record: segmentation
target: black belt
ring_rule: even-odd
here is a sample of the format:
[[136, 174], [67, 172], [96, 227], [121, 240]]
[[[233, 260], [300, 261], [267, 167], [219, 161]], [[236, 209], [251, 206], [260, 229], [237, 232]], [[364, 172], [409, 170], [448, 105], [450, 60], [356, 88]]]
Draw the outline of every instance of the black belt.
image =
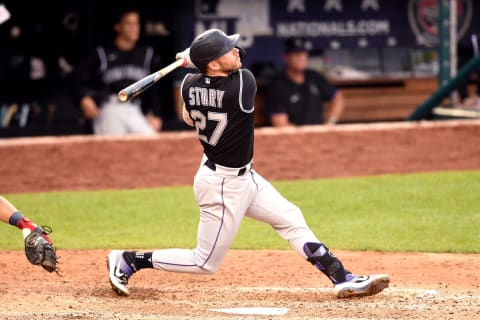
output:
[[[207, 161], [203, 164], [213, 171], [216, 171], [216, 164], [213, 162], [209, 160], [205, 160]], [[241, 176], [245, 174], [247, 170], [247, 167], [243, 167], [238, 170], [237, 176]]]

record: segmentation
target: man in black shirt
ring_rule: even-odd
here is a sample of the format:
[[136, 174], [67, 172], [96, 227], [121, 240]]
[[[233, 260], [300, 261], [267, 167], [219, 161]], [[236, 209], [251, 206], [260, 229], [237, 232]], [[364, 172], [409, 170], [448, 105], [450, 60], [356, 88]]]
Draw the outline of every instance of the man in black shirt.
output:
[[[338, 90], [321, 74], [315, 71], [307, 69], [308, 59], [308, 48], [306, 43], [301, 39], [292, 38], [285, 41], [285, 46], [284, 59], [286, 67], [272, 81], [268, 88], [266, 98], [266, 109], [268, 118], [273, 126], [305, 125], [328, 124], [335, 124], [338, 120], [344, 108], [344, 99], [342, 93]], [[324, 109], [323, 107], [326, 102], [331, 102], [331, 112], [325, 122], [324, 118]]]
[[[473, 70], [472, 74], [457, 87], [457, 90], [459, 94], [460, 100], [464, 107], [471, 108], [475, 108], [480, 109], [480, 68], [475, 69], [477, 70]], [[468, 41], [465, 40], [459, 43], [457, 48], [458, 54], [458, 68], [459, 70], [463, 67], [472, 59], [476, 57], [480, 54], [480, 48], [479, 41], [480, 33], [478, 35], [473, 33]], [[470, 93], [469, 86], [473, 84], [477, 89]]]
[[114, 26], [116, 36], [112, 45], [104, 46], [98, 46], [90, 58], [79, 66], [75, 76], [77, 93], [82, 110], [86, 118], [93, 120], [94, 133], [100, 135], [153, 134], [160, 130], [162, 122], [158, 110], [158, 99], [150, 92], [143, 97], [123, 104], [118, 100], [117, 92], [133, 82], [139, 80], [154, 71], [155, 66], [153, 49], [149, 47], [143, 47], [136, 45], [140, 35], [140, 16], [138, 12], [132, 9], [125, 9], [119, 14], [118, 19]]
[[[253, 74], [248, 69], [241, 69], [241, 57], [243, 49], [236, 47], [239, 34], [229, 36], [217, 29], [211, 29], [196, 37], [190, 47], [191, 61], [202, 73], [186, 74], [180, 90], [184, 101], [184, 121], [195, 127], [205, 155], [194, 181], [195, 196], [200, 209], [200, 219], [197, 237], [198, 241], [196, 249], [172, 249], [144, 252], [113, 250], [108, 256], [109, 277], [113, 290], [120, 295], [128, 295], [127, 281], [138, 269], [153, 268], [166, 271], [205, 274], [215, 272], [220, 266], [235, 237], [244, 215], [269, 224], [302, 256], [314, 265], [330, 279], [335, 287], [336, 295], [340, 298], [351, 296], [374, 295], [388, 286], [389, 276], [383, 275], [357, 276], [344, 269], [342, 263], [331, 253], [326, 245], [320, 242], [307, 225], [300, 209], [278, 193], [275, 188], [252, 168], [254, 137], [253, 115], [256, 84]], [[189, 59], [188, 50], [176, 56]]]

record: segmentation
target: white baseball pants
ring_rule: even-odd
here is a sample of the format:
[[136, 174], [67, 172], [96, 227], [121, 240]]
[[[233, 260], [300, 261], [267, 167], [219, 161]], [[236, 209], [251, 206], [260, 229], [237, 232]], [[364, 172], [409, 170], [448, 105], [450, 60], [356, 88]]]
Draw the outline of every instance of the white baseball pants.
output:
[[249, 167], [244, 175], [238, 176], [239, 169], [226, 168], [217, 165], [217, 170], [213, 171], [204, 165], [199, 168], [194, 181], [194, 191], [197, 202], [200, 208], [200, 218], [197, 239], [197, 246], [194, 250], [182, 249], [170, 249], [154, 251], [152, 257], [154, 268], [167, 271], [204, 274], [215, 272], [220, 266], [237, 233], [239, 227], [244, 215], [271, 225], [281, 237], [288, 240], [290, 244], [303, 258], [307, 258], [303, 250], [305, 242], [320, 242], [309, 228], [299, 208], [280, 195], [271, 184]]
[[129, 102], [124, 102], [126, 103], [119, 102], [117, 96], [112, 96], [106, 103], [101, 106], [99, 117], [94, 120], [94, 133], [97, 135], [115, 135], [138, 134], [151, 135], [155, 134], [155, 130], [149, 124], [139, 105]]

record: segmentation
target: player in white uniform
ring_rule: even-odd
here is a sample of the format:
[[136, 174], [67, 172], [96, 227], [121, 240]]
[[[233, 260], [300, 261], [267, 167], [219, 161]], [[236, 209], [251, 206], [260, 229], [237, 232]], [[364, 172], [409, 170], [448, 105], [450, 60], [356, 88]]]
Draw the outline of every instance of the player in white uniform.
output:
[[388, 286], [389, 276], [383, 275], [357, 276], [344, 269], [342, 263], [331, 253], [326, 245], [320, 242], [307, 225], [299, 208], [280, 195], [269, 182], [252, 169], [254, 130], [253, 122], [254, 100], [256, 84], [253, 74], [248, 69], [241, 69], [241, 55], [245, 52], [237, 46], [238, 34], [229, 36], [217, 29], [211, 29], [196, 37], [189, 49], [176, 56], [189, 58], [201, 73], [186, 75], [183, 81], [181, 91], [184, 102], [184, 120], [196, 128], [199, 139], [204, 148], [205, 157], [194, 179], [194, 189], [196, 200], [200, 208], [200, 220], [198, 230], [198, 241], [196, 249], [170, 249], [145, 252], [114, 250], [108, 255], [109, 278], [113, 289], [120, 295], [129, 295], [127, 284], [130, 277], [141, 268], [153, 268], [166, 271], [205, 274], [215, 272], [220, 266], [232, 242], [245, 215], [271, 225], [279, 235], [288, 241], [297, 253], [314, 265], [333, 282], [338, 297], [344, 297], [376, 294]]

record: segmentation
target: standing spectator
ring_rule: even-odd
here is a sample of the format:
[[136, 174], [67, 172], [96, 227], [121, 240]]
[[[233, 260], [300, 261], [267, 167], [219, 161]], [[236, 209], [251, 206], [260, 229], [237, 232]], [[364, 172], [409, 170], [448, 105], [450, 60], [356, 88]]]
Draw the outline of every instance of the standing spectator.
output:
[[76, 71], [75, 81], [78, 92], [81, 108], [86, 118], [93, 120], [94, 133], [102, 135], [120, 135], [133, 133], [140, 134], [153, 134], [161, 129], [162, 119], [158, 116], [159, 112], [158, 102], [154, 89], [148, 92], [130, 102], [122, 103], [117, 98], [118, 91], [151, 73], [159, 63], [155, 61], [153, 49], [149, 47], [142, 47], [137, 45], [140, 35], [140, 15], [138, 11], [131, 9], [126, 9], [119, 14], [113, 27], [116, 35], [112, 45], [106, 46], [98, 46], [90, 58], [79, 66]]
[[[480, 109], [480, 68], [473, 71], [471, 76], [466, 80], [459, 85], [457, 89], [462, 103], [466, 107], [475, 108], [475, 107]], [[458, 52], [458, 69], [460, 69], [465, 65], [472, 59], [480, 54], [479, 43], [478, 39], [480, 35], [472, 34], [470, 38], [471, 42], [464, 41], [460, 42], [457, 50]], [[468, 86], [473, 83], [476, 88], [475, 92], [470, 92]]]
[[[306, 44], [302, 39], [294, 38], [286, 39], [283, 59], [285, 63], [285, 69], [280, 72], [272, 81], [268, 88], [266, 98], [266, 104], [267, 116], [273, 126], [311, 125], [327, 123], [332, 125], [337, 122], [344, 108], [344, 99], [342, 94], [321, 74], [315, 71], [307, 69], [309, 54]], [[323, 115], [324, 111], [323, 106], [325, 102], [330, 102], [332, 106], [329, 117], [325, 121]]]

